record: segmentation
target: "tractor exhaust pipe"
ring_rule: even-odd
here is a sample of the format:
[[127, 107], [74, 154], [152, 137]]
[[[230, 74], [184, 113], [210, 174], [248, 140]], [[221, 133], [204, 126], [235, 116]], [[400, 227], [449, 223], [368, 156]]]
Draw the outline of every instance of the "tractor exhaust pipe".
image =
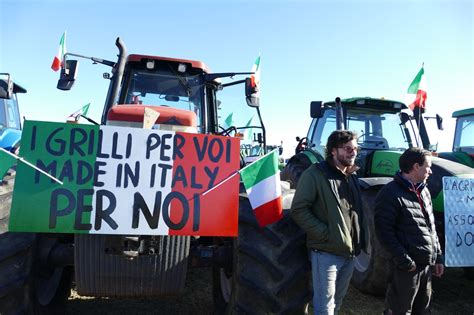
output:
[[105, 125], [107, 117], [107, 114], [109, 110], [114, 104], [117, 98], [119, 91], [120, 84], [122, 80], [123, 75], [127, 56], [127, 50], [125, 45], [123, 41], [122, 41], [119, 36], [116, 40], [116, 45], [119, 51], [118, 59], [116, 64], [112, 69], [113, 74], [109, 88], [104, 109], [102, 116], [101, 124]]
[[341, 102], [341, 100], [338, 96], [335, 100], [336, 108], [336, 126], [337, 130], [344, 130], [344, 120], [342, 107]]

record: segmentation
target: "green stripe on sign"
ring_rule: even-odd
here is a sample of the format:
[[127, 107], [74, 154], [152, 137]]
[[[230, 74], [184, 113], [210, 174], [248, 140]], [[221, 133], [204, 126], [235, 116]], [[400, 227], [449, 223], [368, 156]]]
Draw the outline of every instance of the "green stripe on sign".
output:
[[262, 158], [254, 162], [245, 168], [241, 170], [240, 174], [245, 187], [247, 189], [257, 184], [263, 180], [271, 176], [275, 175], [278, 171], [278, 158], [277, 151], [276, 149]]
[[[94, 180], [94, 171], [97, 152], [99, 133], [99, 126], [31, 121], [26, 121], [22, 135], [20, 154], [26, 160], [62, 181], [65, 185], [60, 185], [34, 169], [22, 163], [18, 163], [9, 226], [9, 231], [28, 231], [35, 232], [44, 231], [44, 227], [49, 227], [48, 232], [72, 231], [76, 233], [87, 233], [86, 229], [76, 229], [82, 224], [89, 224], [91, 220], [91, 210]], [[80, 208], [81, 212], [76, 220], [76, 214]]]
[[2, 150], [0, 150], [0, 182], [6, 175], [8, 170], [16, 163], [16, 159], [4, 151]]

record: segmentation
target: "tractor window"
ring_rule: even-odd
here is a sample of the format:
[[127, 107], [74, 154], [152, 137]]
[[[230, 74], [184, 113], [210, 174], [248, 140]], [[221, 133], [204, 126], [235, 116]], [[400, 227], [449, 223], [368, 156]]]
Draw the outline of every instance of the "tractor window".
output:
[[6, 118], [6, 99], [0, 99], [0, 130], [4, 128], [1, 127], [6, 127], [7, 123]]
[[332, 109], [326, 109], [322, 118], [319, 118], [317, 121], [316, 128], [313, 129], [313, 133], [308, 135], [308, 141], [312, 144], [312, 148], [318, 152], [323, 156], [325, 156], [325, 149], [328, 137], [336, 128], [336, 120], [335, 111]]
[[[346, 123], [347, 129], [358, 133], [358, 141], [359, 145], [362, 149], [375, 150], [384, 150], [388, 149], [395, 150], [404, 150], [409, 147], [406, 140], [400, 125], [400, 120], [397, 113], [388, 113], [362, 110], [346, 108]], [[334, 109], [326, 109], [322, 118], [318, 119], [315, 128], [311, 128], [308, 137], [314, 149], [324, 155], [325, 146], [328, 138], [332, 131], [336, 130], [336, 118]]]
[[197, 116], [197, 122], [198, 128], [202, 127], [202, 111], [203, 87], [202, 80], [200, 75], [191, 75], [187, 73], [175, 73], [168, 71], [161, 70], [154, 72], [143, 70], [132, 70], [128, 80], [127, 95], [124, 104], [135, 104], [171, 107], [195, 112]]
[[398, 150], [403, 151], [408, 149], [408, 144], [406, 140], [404, 135], [403, 130], [400, 125], [401, 122], [398, 113], [386, 113], [381, 115], [381, 130], [383, 132], [379, 135], [384, 137], [387, 141], [388, 147], [386, 148], [393, 150]]
[[453, 151], [461, 151], [466, 152], [470, 154], [474, 154], [474, 139], [472, 135], [474, 135], [474, 117], [463, 117], [458, 119], [456, 126], [454, 146]]
[[20, 120], [16, 98], [10, 99], [4, 99], [0, 100], [0, 126], [6, 127], [19, 130], [21, 129]]

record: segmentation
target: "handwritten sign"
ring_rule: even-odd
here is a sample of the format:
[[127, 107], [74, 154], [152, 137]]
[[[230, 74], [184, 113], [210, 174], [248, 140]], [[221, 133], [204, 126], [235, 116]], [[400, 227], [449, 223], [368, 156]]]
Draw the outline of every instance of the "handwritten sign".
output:
[[[16, 231], [142, 235], [192, 235], [237, 236], [239, 176], [234, 176], [239, 168], [239, 140], [227, 137], [166, 131], [106, 126], [78, 125], [46, 122], [26, 121], [22, 137], [21, 156], [35, 165], [64, 182], [62, 186], [36, 171], [24, 165], [18, 165], [9, 224], [9, 231]], [[229, 177], [233, 177], [204, 195], [203, 194]]]
[[445, 225], [445, 260], [446, 266], [456, 266], [461, 267], [474, 266], [474, 178], [452, 177], [443, 177]]

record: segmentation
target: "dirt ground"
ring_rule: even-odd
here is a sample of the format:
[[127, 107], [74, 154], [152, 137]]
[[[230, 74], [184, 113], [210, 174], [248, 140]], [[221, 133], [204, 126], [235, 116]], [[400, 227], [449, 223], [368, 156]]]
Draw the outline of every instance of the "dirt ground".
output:
[[[213, 303], [212, 298], [212, 290], [211, 269], [193, 269], [189, 271], [186, 287], [186, 292], [182, 297], [162, 299], [112, 299], [80, 297], [74, 291], [68, 302], [67, 314], [198, 314], [212, 314]], [[447, 268], [445, 275], [440, 279], [435, 279], [433, 285], [434, 292], [432, 314], [474, 314], [474, 281], [470, 281], [464, 278], [463, 270], [459, 268]], [[383, 309], [383, 297], [375, 297], [363, 294], [351, 286], [344, 302], [341, 314], [381, 314]]]

